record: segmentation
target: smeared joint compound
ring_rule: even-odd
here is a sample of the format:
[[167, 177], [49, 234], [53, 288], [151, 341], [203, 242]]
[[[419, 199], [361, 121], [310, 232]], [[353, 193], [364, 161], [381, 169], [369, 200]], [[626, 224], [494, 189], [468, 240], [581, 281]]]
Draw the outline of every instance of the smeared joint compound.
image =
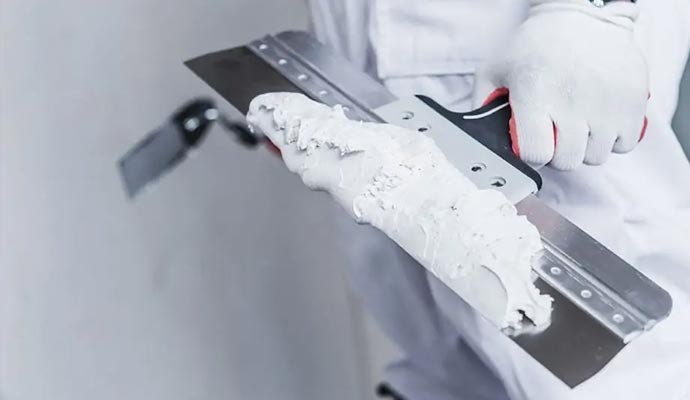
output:
[[541, 295], [533, 283], [530, 260], [543, 248], [537, 229], [522, 216], [518, 216], [515, 208], [503, 194], [494, 190], [480, 190], [448, 161], [432, 139], [422, 134], [391, 125], [360, 122], [348, 120], [341, 107], [329, 107], [294, 93], [272, 93], [259, 96], [252, 101], [247, 117], [251, 128], [265, 135], [278, 147], [289, 170], [298, 174], [309, 188], [328, 192], [359, 223], [372, 225], [385, 233], [426, 268], [498, 327], [519, 330], [524, 315], [539, 327], [549, 324], [552, 299], [547, 295]]

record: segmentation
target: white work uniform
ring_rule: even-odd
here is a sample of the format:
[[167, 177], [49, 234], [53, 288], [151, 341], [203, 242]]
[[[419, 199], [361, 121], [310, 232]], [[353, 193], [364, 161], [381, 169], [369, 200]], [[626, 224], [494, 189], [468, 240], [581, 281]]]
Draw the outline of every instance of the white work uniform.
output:
[[[639, 0], [641, 12], [634, 34], [648, 57], [651, 81], [651, 98], [648, 111], [649, 127], [645, 139], [631, 154], [615, 155], [604, 166], [584, 166], [568, 173], [547, 168], [540, 170], [545, 183], [539, 197], [671, 292], [675, 306], [670, 317], [626, 347], [606, 368], [572, 391], [469, 308], [449, 290], [388, 241], [364, 229], [347, 243], [353, 246], [353, 283], [386, 333], [400, 346], [406, 356], [386, 371], [387, 380], [409, 400], [492, 399], [661, 399], [690, 399], [690, 166], [669, 124], [675, 111], [680, 80], [690, 47], [690, 3], [686, 0]], [[424, 94], [455, 110], [470, 109], [475, 69], [490, 48], [525, 17], [526, 0], [314, 0], [311, 5], [317, 16], [313, 27], [318, 36], [364, 68], [371, 68], [391, 91], [400, 96]], [[328, 13], [342, 6], [348, 4], [348, 13]], [[376, 69], [372, 68], [372, 53], [376, 60]]]

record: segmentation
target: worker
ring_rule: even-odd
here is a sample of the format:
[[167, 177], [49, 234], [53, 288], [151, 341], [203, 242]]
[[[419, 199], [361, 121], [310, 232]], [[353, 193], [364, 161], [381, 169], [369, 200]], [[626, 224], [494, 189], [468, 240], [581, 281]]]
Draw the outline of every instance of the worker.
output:
[[469, 0], [312, 0], [313, 29], [318, 38], [382, 81], [396, 95], [424, 94], [457, 111], [468, 111], [497, 89], [508, 92], [513, 111], [511, 129], [514, 151], [529, 164], [548, 165], [540, 171], [545, 181], [539, 197], [669, 291], [675, 303], [669, 318], [622, 350], [600, 373], [572, 390], [560, 382], [395, 246], [375, 233], [359, 231], [348, 243], [353, 247], [352, 282], [379, 324], [400, 349], [403, 357], [387, 367], [379, 393], [383, 397], [412, 400], [503, 399], [690, 399], [690, 225], [690, 166], [669, 124], [675, 111], [680, 81], [690, 46], [690, 1], [681, 0]]

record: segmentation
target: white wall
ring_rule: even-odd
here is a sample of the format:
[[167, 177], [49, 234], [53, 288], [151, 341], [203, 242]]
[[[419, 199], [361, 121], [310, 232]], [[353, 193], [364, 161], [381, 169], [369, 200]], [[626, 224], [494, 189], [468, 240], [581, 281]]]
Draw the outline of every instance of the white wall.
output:
[[345, 288], [343, 266], [338, 261], [330, 206], [323, 196], [307, 192], [276, 160], [264, 152], [247, 152], [214, 130], [198, 154], [134, 203], [126, 200], [114, 165], [118, 157], [183, 101], [209, 90], [181, 65], [182, 60], [202, 53], [236, 45], [267, 32], [306, 25], [304, 5], [298, 0], [209, 0], [201, 2], [158, 0], [87, 1], [2, 0], [0, 4], [0, 398], [4, 400], [181, 399], [352, 399], [368, 397], [375, 380], [370, 358], [381, 361], [376, 342], [366, 342], [371, 329]]

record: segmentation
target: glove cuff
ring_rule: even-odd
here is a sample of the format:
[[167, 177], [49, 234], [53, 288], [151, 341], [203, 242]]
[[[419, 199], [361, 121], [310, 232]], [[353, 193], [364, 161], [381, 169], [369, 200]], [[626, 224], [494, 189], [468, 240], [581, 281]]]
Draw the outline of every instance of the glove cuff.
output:
[[550, 12], [567, 12], [569, 11], [580, 12], [609, 23], [617, 25], [621, 27], [632, 31], [635, 22], [639, 14], [639, 9], [638, 5], [632, 2], [624, 1], [619, 1], [610, 3], [603, 7], [596, 7], [588, 0], [530, 0], [530, 6], [529, 17]]

